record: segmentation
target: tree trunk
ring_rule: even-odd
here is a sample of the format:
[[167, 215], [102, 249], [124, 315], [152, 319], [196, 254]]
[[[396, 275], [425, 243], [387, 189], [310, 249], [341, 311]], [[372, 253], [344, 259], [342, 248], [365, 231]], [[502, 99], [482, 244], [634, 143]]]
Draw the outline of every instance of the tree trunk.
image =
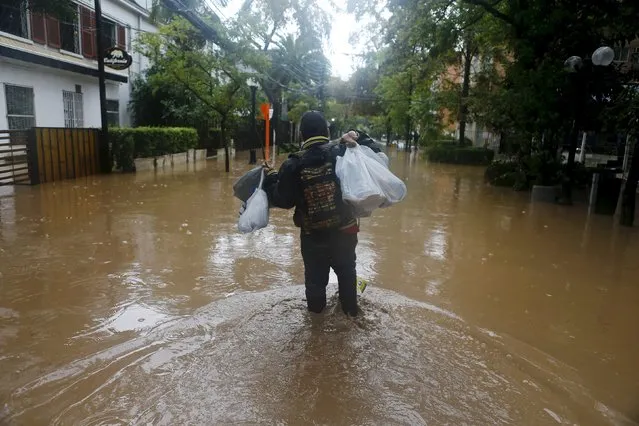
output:
[[559, 200], [559, 204], [568, 205], [572, 205], [572, 184], [576, 150], [579, 139], [579, 133], [578, 121], [575, 120], [573, 129], [570, 134], [570, 143], [568, 157], [565, 169], [566, 173], [563, 179], [562, 186], [562, 195]]
[[405, 151], [408, 152], [410, 151], [412, 139], [411, 136], [411, 128], [412, 126], [410, 114], [410, 108], [412, 99], [413, 87], [412, 75], [409, 74], [408, 100], [408, 108], [406, 113], [407, 115], [405, 126]]
[[472, 60], [472, 52], [469, 40], [465, 41], [465, 45], [463, 54], [464, 62], [464, 66], [462, 88], [460, 97], [459, 122], [459, 145], [463, 146], [465, 143], [466, 123], [467, 117], [467, 99], [469, 95], [470, 87], [471, 70]]
[[220, 125], [220, 135], [224, 146], [225, 156], [225, 172], [230, 172], [230, 166], [229, 149], [228, 142], [226, 136], [226, 118], [227, 117], [223, 116], [222, 117]]
[[623, 188], [622, 201], [620, 220], [620, 225], [632, 227], [634, 222], [636, 199], [636, 195], [639, 178], [639, 138], [637, 138], [634, 144], [634, 148], [631, 153], [632, 157], [627, 179]]
[[391, 137], [392, 129], [391, 123], [390, 119], [387, 120], [386, 129], [387, 140], [386, 142], [387, 146], [390, 146], [390, 144], [392, 141]]

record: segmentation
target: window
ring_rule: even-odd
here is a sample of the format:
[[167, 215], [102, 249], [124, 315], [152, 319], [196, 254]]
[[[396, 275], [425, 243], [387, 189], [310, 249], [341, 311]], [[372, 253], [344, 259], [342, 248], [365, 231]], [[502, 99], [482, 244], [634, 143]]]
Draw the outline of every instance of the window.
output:
[[107, 100], [107, 117], [108, 125], [114, 127], [119, 127], [119, 100]]
[[116, 46], [116, 24], [109, 20], [103, 18], [103, 23], [102, 27], [103, 33], [103, 48], [106, 49]]
[[0, 31], [15, 35], [16, 36], [25, 38], [29, 38], [26, 2], [0, 2]]
[[60, 48], [66, 51], [76, 53], [80, 53], [79, 28], [79, 16], [76, 10], [75, 16], [72, 20], [66, 21], [61, 21], [59, 25], [60, 27]]
[[5, 84], [5, 92], [7, 111], [8, 130], [15, 130], [28, 129], [35, 126], [34, 97], [33, 88]]
[[83, 94], [79, 92], [63, 91], [64, 119], [65, 117], [65, 127], [72, 128], [80, 128], [84, 126], [83, 117]]

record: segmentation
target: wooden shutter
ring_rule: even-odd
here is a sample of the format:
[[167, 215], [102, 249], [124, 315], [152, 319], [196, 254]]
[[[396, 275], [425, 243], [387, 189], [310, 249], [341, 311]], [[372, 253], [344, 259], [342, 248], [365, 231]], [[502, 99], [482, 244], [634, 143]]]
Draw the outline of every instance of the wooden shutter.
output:
[[117, 47], [126, 50], [126, 31], [125, 27], [121, 25], [117, 25], [116, 35], [117, 39]]
[[57, 48], [61, 48], [61, 42], [59, 22], [58, 19], [48, 16], [46, 18], [46, 24], [47, 44], [52, 47]]
[[45, 17], [40, 13], [31, 13], [31, 28], [32, 40], [41, 44], [46, 44], [46, 34]]
[[85, 57], [90, 58], [96, 58], [96, 26], [95, 13], [87, 8], [80, 6], [80, 19], [82, 42], [82, 52]]

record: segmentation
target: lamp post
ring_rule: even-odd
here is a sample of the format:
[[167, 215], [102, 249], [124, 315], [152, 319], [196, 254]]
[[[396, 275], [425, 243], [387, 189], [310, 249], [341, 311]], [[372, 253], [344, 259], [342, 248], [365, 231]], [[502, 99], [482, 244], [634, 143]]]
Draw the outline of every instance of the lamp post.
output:
[[[253, 136], [251, 136], [257, 138], [256, 113], [256, 93], [258, 85], [256, 80], [252, 78], [247, 78], [247, 84], [251, 91], [251, 124]], [[256, 154], [255, 143], [251, 143], [250, 147], [249, 156], [249, 164], [257, 164]]]
[[[576, 150], [579, 140], [579, 133], [582, 123], [583, 106], [587, 101], [586, 97], [588, 93], [582, 92], [583, 98], [575, 96], [573, 100], [575, 104], [573, 129], [570, 136], [570, 143], [568, 157], [566, 167], [566, 177], [562, 185], [562, 196], [559, 203], [568, 205], [572, 204], [572, 182]], [[564, 68], [569, 74], [573, 76], [573, 85], [575, 91], [585, 91], [584, 83], [579, 81], [579, 78], [583, 78], [585, 69], [584, 66], [584, 60], [578, 56], [570, 56], [564, 63]], [[606, 46], [602, 46], [593, 53], [590, 59], [591, 65], [599, 67], [606, 67], [613, 63], [614, 57], [614, 50]], [[582, 141], [582, 158], [586, 159], [583, 153], [585, 149], [585, 137]]]
[[101, 136], [99, 146], [101, 161], [101, 168], [103, 172], [111, 171], [111, 164], [109, 160], [109, 145], [108, 122], [106, 95], [104, 59], [105, 49], [104, 43], [101, 4], [100, 0], [94, 0], [95, 16], [96, 41], [99, 85], [99, 99], [101, 118]]

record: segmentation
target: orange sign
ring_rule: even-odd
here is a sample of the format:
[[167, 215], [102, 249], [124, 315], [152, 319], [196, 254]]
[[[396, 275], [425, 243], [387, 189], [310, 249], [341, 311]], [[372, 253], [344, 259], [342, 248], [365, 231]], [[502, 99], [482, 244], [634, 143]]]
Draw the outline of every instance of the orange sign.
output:
[[270, 153], [269, 149], [270, 141], [270, 123], [269, 116], [270, 104], [266, 103], [260, 104], [260, 110], [262, 114], [262, 117], [265, 121], [265, 145], [264, 149], [265, 159], [268, 162], [270, 158]]

